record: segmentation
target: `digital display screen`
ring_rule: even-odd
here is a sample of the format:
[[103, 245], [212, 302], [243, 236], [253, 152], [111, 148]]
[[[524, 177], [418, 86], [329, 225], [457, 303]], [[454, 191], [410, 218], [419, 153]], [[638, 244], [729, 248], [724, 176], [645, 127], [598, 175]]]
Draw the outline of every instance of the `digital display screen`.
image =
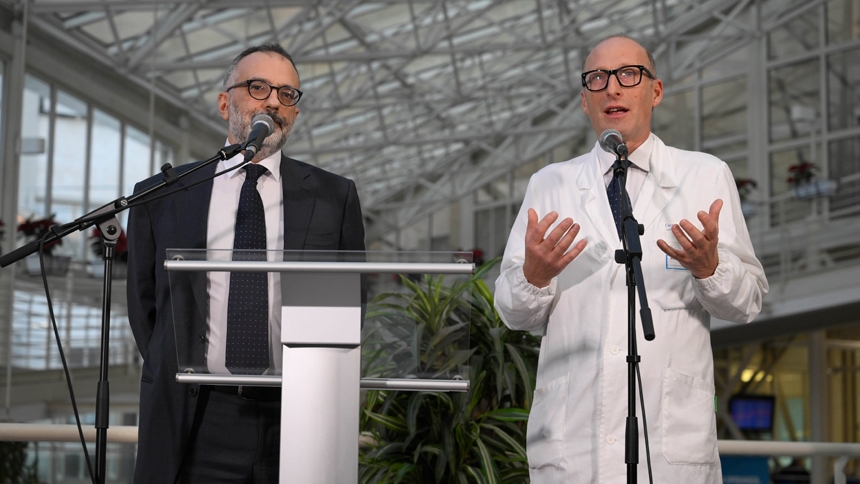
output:
[[773, 396], [747, 395], [734, 395], [730, 401], [730, 413], [735, 424], [742, 430], [759, 431], [768, 432], [772, 431], [773, 425], [775, 401]]

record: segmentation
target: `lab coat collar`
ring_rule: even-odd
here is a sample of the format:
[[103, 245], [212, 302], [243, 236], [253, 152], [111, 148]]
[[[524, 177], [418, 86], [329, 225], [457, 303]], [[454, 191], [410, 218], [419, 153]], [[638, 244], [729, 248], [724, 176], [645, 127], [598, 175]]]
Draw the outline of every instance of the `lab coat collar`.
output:
[[[673, 154], [659, 138], [652, 133], [647, 142], [653, 142], [649, 164], [649, 170], [641, 189], [633, 210], [638, 222], [644, 225], [647, 231], [676, 192], [678, 184], [675, 174], [675, 159]], [[600, 159], [602, 150], [596, 142], [590, 154], [590, 162], [580, 165], [581, 171], [577, 179], [577, 186], [585, 198], [583, 202], [591, 222], [610, 246], [614, 247], [620, 244], [606, 193]]]
[[[656, 136], [651, 133], [643, 144], [628, 156], [628, 159], [631, 163], [631, 168], [640, 170], [645, 172], [646, 174], [650, 172], [651, 158], [653, 148], [655, 144]], [[603, 174], [609, 173], [616, 160], [616, 156], [599, 148], [596, 153], [601, 170]]]

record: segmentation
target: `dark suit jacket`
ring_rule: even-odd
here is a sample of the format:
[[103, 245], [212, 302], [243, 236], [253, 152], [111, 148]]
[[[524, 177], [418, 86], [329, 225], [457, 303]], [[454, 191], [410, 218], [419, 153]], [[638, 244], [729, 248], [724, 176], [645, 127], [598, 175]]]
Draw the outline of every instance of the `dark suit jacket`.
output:
[[[175, 316], [190, 328], [188, 334], [175, 335], [169, 281], [163, 263], [168, 248], [206, 248], [208, 215], [213, 182], [208, 181], [170, 196], [138, 206], [130, 211], [128, 231], [129, 256], [127, 285], [129, 321], [139, 350], [144, 359], [141, 381], [138, 453], [134, 483], [173, 483], [187, 448], [199, 389], [197, 385], [175, 383], [177, 370], [177, 341], [199, 356], [206, 348], [205, 328], [208, 303], [204, 273], [197, 274], [180, 298], [194, 303], [178, 306]], [[355, 185], [352, 181], [282, 155], [280, 169], [283, 189], [285, 250], [317, 249], [322, 250], [364, 250], [364, 228]], [[188, 186], [214, 174], [215, 163], [181, 179], [174, 187]], [[161, 179], [160, 175], [137, 184], [135, 192], [153, 185]], [[195, 165], [191, 164], [176, 168], [181, 172]]]

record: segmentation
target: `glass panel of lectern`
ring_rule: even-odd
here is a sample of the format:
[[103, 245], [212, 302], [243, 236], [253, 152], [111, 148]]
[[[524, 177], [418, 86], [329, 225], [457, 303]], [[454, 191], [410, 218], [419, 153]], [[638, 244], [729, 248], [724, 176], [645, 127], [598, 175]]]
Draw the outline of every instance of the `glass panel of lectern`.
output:
[[[207, 384], [280, 386], [283, 367], [281, 344], [291, 346], [284, 338], [294, 337], [293, 345], [360, 346], [361, 389], [464, 391], [468, 390], [469, 338], [472, 298], [470, 279], [474, 270], [471, 252], [244, 251], [240, 255], [228, 250], [168, 249], [165, 263], [170, 283], [178, 366], [177, 382]], [[231, 271], [267, 272], [269, 282], [269, 366], [258, 375], [233, 374], [225, 365], [227, 303]], [[305, 333], [322, 324], [332, 326], [329, 340]]]

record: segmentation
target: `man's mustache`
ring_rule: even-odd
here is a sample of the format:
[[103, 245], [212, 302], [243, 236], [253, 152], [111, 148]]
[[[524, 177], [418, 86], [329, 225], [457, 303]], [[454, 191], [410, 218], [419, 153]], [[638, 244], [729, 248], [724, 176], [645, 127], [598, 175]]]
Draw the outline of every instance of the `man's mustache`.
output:
[[[251, 114], [250, 119], [251, 119], [258, 114], [265, 114], [271, 117], [274, 122], [282, 129], [287, 125], [287, 120], [276, 111], [272, 111], [264, 110], [265, 111], [256, 112]], [[250, 122], [249, 125], [250, 128]]]

